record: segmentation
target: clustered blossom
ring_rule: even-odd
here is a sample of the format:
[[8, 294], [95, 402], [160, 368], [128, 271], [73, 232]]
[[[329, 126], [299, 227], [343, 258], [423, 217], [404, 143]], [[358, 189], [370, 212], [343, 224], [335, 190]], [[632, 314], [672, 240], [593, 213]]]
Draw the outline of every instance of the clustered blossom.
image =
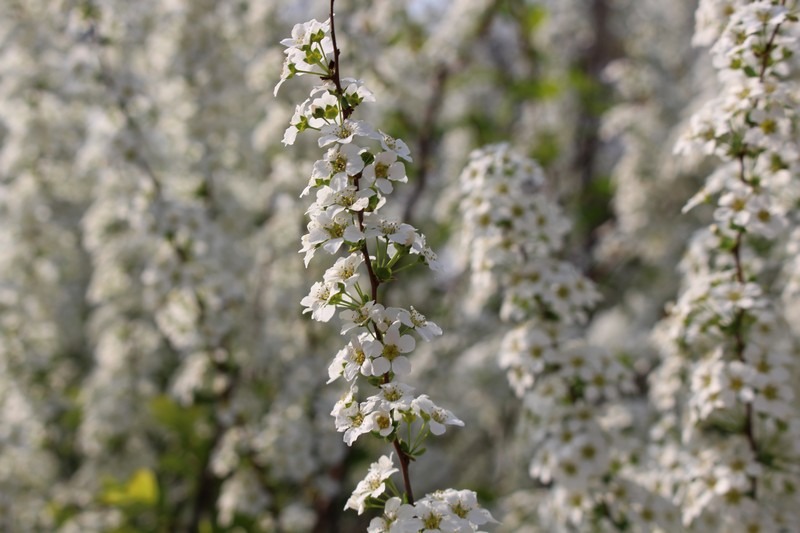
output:
[[631, 372], [603, 349], [590, 345], [580, 337], [579, 326], [586, 321], [588, 311], [600, 298], [592, 283], [569, 264], [557, 258], [569, 225], [556, 205], [540, 192], [545, 179], [536, 163], [515, 153], [506, 145], [495, 145], [474, 151], [460, 179], [463, 196], [461, 206], [465, 216], [464, 239], [470, 246], [469, 260], [474, 285], [479, 293], [489, 293], [499, 289], [502, 294], [501, 318], [516, 325], [504, 336], [498, 361], [507, 371], [510, 384], [534, 421], [531, 436], [534, 453], [529, 474], [542, 483], [555, 485], [551, 503], [561, 510], [564, 521], [576, 525], [588, 522], [603, 504], [612, 467], [611, 440], [599, 421], [608, 401], [631, 389]]
[[[284, 40], [286, 57], [281, 83], [292, 76], [315, 75], [324, 80], [298, 108], [284, 137], [285, 144], [292, 144], [300, 131], [315, 130], [319, 132], [318, 146], [326, 149], [324, 157], [316, 162], [303, 196], [314, 194], [316, 199], [308, 209], [308, 231], [301, 240], [306, 267], [318, 251], [339, 256], [301, 302], [314, 321], [329, 322], [338, 312], [342, 332], [350, 341], [336, 355], [328, 368], [329, 382], [342, 378], [349, 383], [349, 389], [330, 412], [347, 445], [351, 445], [361, 436], [369, 433], [393, 443], [399, 455], [406, 489], [402, 499], [390, 476], [398, 472], [391, 457], [382, 456], [358, 485], [345, 506], [361, 514], [369, 507], [384, 508], [384, 516], [373, 520], [368, 531], [473, 531], [493, 518], [478, 506], [474, 492], [449, 490], [414, 501], [408, 483], [408, 461], [424, 451], [420, 446], [428, 434], [442, 435], [448, 426], [465, 425], [452, 412], [439, 406], [426, 394], [414, 395], [414, 389], [402, 381], [412, 373], [410, 354], [416, 347], [415, 335], [428, 342], [443, 331], [415, 308], [386, 307], [377, 301], [379, 285], [393, 281], [401, 270], [422, 263], [436, 270], [439, 263], [422, 234], [412, 225], [387, 217], [381, 212], [396, 184], [407, 182], [405, 163], [412, 161], [407, 145], [362, 121], [349, 118], [360, 103], [374, 100], [371, 92], [357, 79], [339, 79], [338, 60], [333, 51], [332, 21], [312, 21], [294, 26], [291, 39]], [[399, 429], [404, 423], [417, 437], [401, 437]], [[368, 387], [374, 393], [363, 398], [363, 390]]]
[[413, 505], [403, 504], [399, 498], [394, 497], [387, 500], [382, 517], [373, 518], [367, 529], [367, 533], [400, 533], [471, 532], [475, 531], [477, 527], [494, 521], [490, 513], [479, 506], [475, 492], [467, 490], [459, 490], [448, 489], [427, 495]]
[[[800, 294], [800, 229], [797, 216], [797, 2], [617, 0], [360, 2], [340, 25], [368, 82], [345, 79], [334, 92], [332, 21], [303, 23], [280, 45], [287, 21], [309, 7], [309, 2], [185, 0], [125, 2], [0, 1], [0, 214], [0, 530], [79, 532], [128, 530], [311, 531], [323, 526], [351, 532], [356, 522], [371, 531], [471, 531], [491, 521], [472, 491], [443, 490], [409, 502], [398, 481], [416, 436], [454, 432], [459, 417], [434, 403], [458, 396], [460, 411], [487, 431], [459, 431], [459, 451], [430, 469], [411, 467], [415, 484], [429, 485], [451, 467], [515, 509], [505, 515], [501, 531], [794, 532], [797, 523]], [[441, 335], [441, 329], [409, 304], [412, 294], [426, 294], [430, 276], [416, 276], [389, 293], [403, 310], [373, 296], [368, 262], [380, 284], [403, 277], [406, 266], [435, 258], [413, 225], [437, 220], [439, 237], [449, 235], [465, 210], [427, 210], [433, 198], [422, 186], [458, 174], [473, 139], [493, 138], [502, 130], [559, 176], [557, 189], [591, 205], [573, 236], [601, 243], [576, 250], [603, 282], [610, 309], [591, 314], [585, 343], [579, 331], [590, 308], [561, 297], [583, 278], [533, 236], [563, 239], [565, 229], [542, 229], [533, 215], [516, 219], [513, 245], [504, 211], [521, 203], [566, 229], [550, 203], [525, 188], [480, 199], [494, 235], [474, 239], [473, 290], [464, 305], [482, 306], [481, 324], [469, 321], [432, 350], [419, 344]], [[411, 445], [377, 459], [361, 483], [350, 481], [354, 457], [342, 440], [403, 438], [411, 428]], [[417, 143], [414, 193], [405, 196], [410, 147], [363, 122], [347, 101], [373, 102], [369, 87], [382, 93], [369, 113]], [[680, 295], [653, 340], [664, 359], [654, 372], [642, 332], [663, 316], [663, 300], [675, 291], [677, 256], [688, 242]], [[271, 98], [283, 56], [283, 79], [311, 75], [326, 79], [304, 104]], [[484, 386], [496, 355], [524, 400], [523, 431], [509, 425], [508, 387]], [[627, 396], [596, 344], [638, 372], [638, 397]], [[672, 155], [675, 122], [685, 115], [689, 96], [702, 92], [681, 147], [690, 157]], [[302, 232], [305, 260], [330, 259], [311, 292], [296, 253]], [[611, 80], [624, 102], [598, 122], [597, 106], [610, 103], [599, 87]], [[331, 324], [310, 334], [296, 307], [302, 297], [309, 316]], [[313, 128], [322, 144], [283, 149]], [[515, 457], [519, 447], [526, 458], [536, 455], [532, 483]], [[412, 368], [430, 368], [428, 387], [412, 382]], [[519, 249], [527, 255], [514, 276], [503, 274]], [[615, 210], [612, 218], [599, 223], [598, 195]], [[713, 58], [687, 50], [692, 42], [712, 48]], [[713, 216], [713, 223], [688, 240], [688, 230]], [[697, 6], [695, 39], [685, 31]], [[316, 225], [297, 224], [308, 207]], [[679, 217], [680, 205], [706, 182]], [[507, 332], [490, 313], [514, 324]], [[555, 326], [575, 313], [571, 327]], [[568, 410], [575, 397], [587, 407]]]
[[[382, 516], [373, 518], [368, 528], [368, 533], [387, 533], [404, 532], [411, 533], [440, 531], [445, 532], [475, 532], [477, 527], [493, 521], [490, 513], [479, 506], [475, 491], [447, 489], [429, 494], [412, 505], [395, 496], [388, 498], [385, 502]], [[345, 509], [351, 508], [361, 514], [366, 510], [368, 501], [381, 497], [386, 492], [387, 484], [391, 483], [390, 476], [399, 470], [393, 466], [392, 456], [382, 456], [378, 461], [372, 464], [366, 477], [360, 482], [347, 502]]]
[[[707, 202], [713, 205], [713, 224], [696, 232], [681, 267], [684, 288], [656, 333], [666, 361], [651, 379], [656, 404], [664, 408], [666, 427], [672, 427], [691, 451], [684, 469], [674, 473], [675, 498], [686, 526], [713, 523], [726, 530], [773, 531], [792, 529], [798, 522], [796, 488], [800, 483], [797, 470], [787, 465], [798, 464], [800, 449], [797, 438], [800, 417], [797, 408], [797, 327], [792, 327], [785, 302], [793, 301], [775, 275], [783, 263], [786, 274], [796, 265], [781, 249], [791, 248], [792, 233], [799, 224], [795, 212], [800, 193], [796, 177], [800, 166], [797, 138], [797, 91], [795, 55], [798, 51], [797, 2], [760, 1], [748, 2], [702, 1], [698, 10], [696, 43], [710, 44], [713, 63], [718, 72], [719, 93], [692, 116], [689, 129], [675, 149], [680, 153], [695, 152], [716, 156], [719, 163], [702, 188], [687, 204], [685, 212]], [[682, 391], [680, 403], [664, 402], [667, 386], [673, 393]], [[783, 302], [777, 297], [783, 289]]]

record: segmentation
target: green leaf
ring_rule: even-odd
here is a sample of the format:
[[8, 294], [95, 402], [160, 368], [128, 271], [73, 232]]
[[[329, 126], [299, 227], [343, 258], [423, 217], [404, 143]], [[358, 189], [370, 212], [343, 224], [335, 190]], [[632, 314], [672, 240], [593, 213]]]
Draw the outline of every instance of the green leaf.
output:
[[536, 5], [529, 9], [525, 18], [525, 27], [530, 32], [535, 30], [541, 26], [546, 20], [548, 16], [547, 9], [542, 6]]
[[122, 485], [113, 485], [108, 487], [101, 495], [101, 501], [110, 505], [124, 507], [136, 505], [154, 506], [157, 502], [159, 497], [159, 490], [157, 481], [153, 472], [149, 469], [145, 468], [141, 468], [135, 472], [128, 482]]
[[360, 155], [365, 165], [368, 165], [374, 162], [375, 157], [372, 153], [368, 151], [363, 151]]
[[153, 505], [158, 501], [159, 491], [157, 480], [153, 472], [148, 469], [139, 469], [134, 474], [127, 487], [129, 499], [149, 505]]

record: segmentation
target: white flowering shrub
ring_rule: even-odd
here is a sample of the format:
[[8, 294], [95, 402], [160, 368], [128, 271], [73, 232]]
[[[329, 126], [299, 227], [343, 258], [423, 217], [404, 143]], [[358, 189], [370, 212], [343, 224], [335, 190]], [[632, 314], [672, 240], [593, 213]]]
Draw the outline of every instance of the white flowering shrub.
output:
[[[444, 434], [447, 425], [464, 426], [452, 412], [436, 405], [427, 394], [413, 395], [414, 388], [400, 380], [411, 374], [410, 354], [417, 344], [411, 332], [427, 342], [443, 331], [414, 308], [385, 307], [378, 298], [381, 285], [394, 281], [402, 271], [422, 262], [437, 271], [439, 261], [422, 234], [410, 225], [382, 215], [395, 184], [407, 182], [404, 163], [412, 160], [406, 143], [351, 117], [360, 103], [374, 99], [372, 93], [357, 80], [341, 77], [333, 10], [327, 22], [310, 21], [293, 27], [292, 37], [281, 42], [287, 47], [281, 81], [274, 91], [288, 78], [305, 75], [317, 76], [325, 83], [312, 89], [310, 97], [298, 106], [284, 137], [284, 144], [293, 144], [298, 133], [311, 129], [319, 131], [318, 145], [326, 150], [324, 158], [316, 162], [303, 196], [315, 192], [316, 200], [309, 208], [308, 232], [302, 238], [305, 265], [321, 250], [329, 254], [348, 253], [339, 257], [301, 303], [316, 321], [327, 322], [339, 311], [341, 333], [350, 339], [331, 362], [328, 372], [331, 382], [343, 377], [351, 385], [330, 412], [348, 447], [362, 435], [371, 433], [392, 443], [401, 468], [393, 467], [393, 455], [381, 457], [371, 468], [344, 506], [363, 514], [367, 506], [384, 508], [384, 515], [371, 521], [368, 531], [473, 531], [493, 518], [478, 506], [474, 492], [448, 489], [415, 501], [408, 465], [424, 452], [427, 436]], [[401, 472], [404, 490], [399, 491], [390, 475]], [[372, 394], [363, 396], [366, 385]]]
[[[646, 501], [650, 498], [641, 492], [628, 498], [623, 492], [635, 442], [618, 432], [614, 402], [635, 391], [633, 370], [602, 347], [588, 343], [583, 330], [588, 314], [601, 298], [593, 283], [560, 257], [569, 223], [559, 208], [543, 190], [545, 179], [539, 165], [513, 151], [508, 145], [494, 145], [473, 152], [459, 180], [463, 195], [461, 206], [465, 222], [461, 238], [471, 274], [471, 298], [484, 303], [500, 293], [499, 318], [512, 325], [499, 343], [498, 365], [507, 371], [508, 382], [523, 405], [522, 412], [528, 428], [524, 438], [533, 455], [528, 469], [531, 477], [550, 489], [545, 495], [530, 493], [528, 502], [535, 502], [542, 527], [561, 530], [571, 527], [582, 529], [629, 529], [638, 517], [629, 500]], [[512, 505], [519, 505], [524, 497], [520, 492]]]
[[711, 44], [712, 61], [717, 72], [717, 96], [706, 101], [691, 117], [689, 128], [675, 149], [680, 154], [697, 151], [714, 156], [718, 163], [700, 191], [685, 205], [684, 212], [711, 203], [713, 223], [696, 231], [681, 265], [682, 285], [680, 296], [656, 331], [665, 362], [652, 377], [654, 401], [669, 422], [669, 432], [683, 467], [670, 472], [670, 482], [686, 527], [766, 531], [791, 530], [797, 522], [796, 497], [798, 457], [796, 379], [797, 336], [788, 314], [793, 297], [786, 297], [786, 276], [792, 262], [785, 250], [791, 246], [797, 202], [797, 91], [795, 53], [798, 36], [796, 2], [702, 2], [698, 11], [696, 43]]
[[798, 151], [798, 6], [795, 0], [539, 0], [367, 1], [331, 1], [215, 0], [0, 0], [0, 531], [107, 532], [139, 531], [304, 532], [794, 531], [797, 525], [800, 298]]

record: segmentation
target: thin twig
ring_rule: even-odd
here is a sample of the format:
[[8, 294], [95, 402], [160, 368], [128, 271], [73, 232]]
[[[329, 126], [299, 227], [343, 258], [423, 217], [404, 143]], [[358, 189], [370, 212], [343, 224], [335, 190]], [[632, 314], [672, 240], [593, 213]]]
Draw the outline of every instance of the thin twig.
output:
[[[759, 450], [755, 435], [753, 410], [751, 402], [745, 402], [745, 418], [744, 433], [754, 457], [758, 458]], [[745, 362], [744, 354], [746, 345], [742, 332], [743, 322], [745, 314], [743, 310], [739, 310], [734, 320], [734, 337], [736, 358], [741, 362]], [[741, 258], [741, 249], [745, 230], [741, 229], [737, 233], [736, 239], [731, 252], [733, 256], [735, 268], [735, 276], [738, 283], [744, 285], [745, 281], [744, 271]], [[742, 182], [747, 183], [746, 179], [744, 155], [740, 154], [738, 158], [740, 167], [739, 177]], [[749, 476], [752, 495], [755, 500], [757, 493], [757, 479], [755, 475]]]
[[[347, 103], [344, 97], [344, 91], [341, 85], [339, 55], [340, 54], [336, 39], [334, 16], [334, 6], [335, 0], [330, 1], [330, 15], [331, 37], [334, 50], [334, 61], [331, 78], [336, 88], [336, 93], [342, 107], [342, 114], [345, 119], [349, 117], [353, 110]], [[395, 435], [393, 445], [399, 457], [406, 495], [409, 505], [414, 503], [413, 493], [409, 473], [410, 456], [402, 449], [399, 438]], [[359, 247], [364, 258], [370, 282], [372, 299], [377, 305], [378, 301], [378, 291], [381, 281], [375, 273], [366, 241]], [[377, 323], [373, 321], [376, 339], [382, 343], [382, 335]], [[359, 210], [357, 217], [359, 228], [363, 233], [363, 212]], [[354, 184], [358, 192], [361, 173], [354, 177]], [[388, 378], [388, 372], [384, 377], [385, 382]]]

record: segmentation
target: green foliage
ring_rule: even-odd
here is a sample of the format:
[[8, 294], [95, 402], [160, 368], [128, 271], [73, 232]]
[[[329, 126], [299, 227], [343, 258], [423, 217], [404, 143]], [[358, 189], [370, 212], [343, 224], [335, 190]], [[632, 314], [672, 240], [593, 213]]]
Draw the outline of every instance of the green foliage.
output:
[[145, 468], [139, 468], [124, 484], [109, 480], [99, 499], [105, 504], [126, 509], [133, 509], [143, 507], [153, 507], [158, 501], [160, 492], [155, 474], [152, 470]]

